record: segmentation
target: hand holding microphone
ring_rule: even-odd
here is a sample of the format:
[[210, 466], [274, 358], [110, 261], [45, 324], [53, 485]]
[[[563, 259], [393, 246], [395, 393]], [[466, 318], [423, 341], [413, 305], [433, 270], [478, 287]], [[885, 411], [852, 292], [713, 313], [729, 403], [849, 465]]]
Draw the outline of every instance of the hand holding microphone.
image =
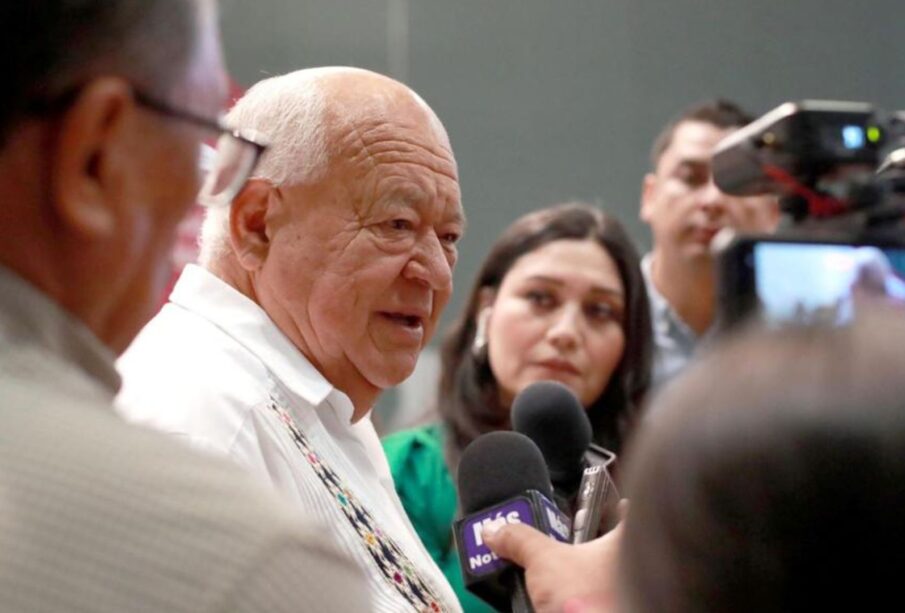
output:
[[485, 541], [496, 555], [514, 562], [524, 569], [525, 585], [536, 613], [549, 613], [567, 611], [579, 611], [583, 613], [603, 613], [615, 610], [615, 588], [617, 581], [618, 552], [622, 537], [622, 524], [601, 537], [582, 545], [568, 545], [554, 541], [536, 530], [524, 525], [506, 525], [485, 534]]
[[501, 431], [488, 433], [477, 438], [463, 452], [458, 469], [458, 482], [460, 502], [464, 518], [455, 523], [454, 531], [465, 585], [473, 593], [498, 609], [516, 611], [533, 611], [525, 589], [523, 571], [507, 561], [500, 559], [484, 542], [484, 530], [507, 524], [524, 524], [539, 529], [547, 540], [568, 541], [571, 527], [569, 517], [560, 511], [553, 501], [549, 474], [541, 453], [531, 440], [517, 432]]

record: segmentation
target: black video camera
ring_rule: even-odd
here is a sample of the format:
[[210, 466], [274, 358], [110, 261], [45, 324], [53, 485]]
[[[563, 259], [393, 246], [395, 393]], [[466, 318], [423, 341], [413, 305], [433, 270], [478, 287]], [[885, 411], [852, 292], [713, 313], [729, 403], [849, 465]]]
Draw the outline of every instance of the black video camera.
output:
[[714, 181], [723, 192], [740, 196], [776, 194], [789, 224], [774, 236], [736, 236], [717, 257], [719, 317], [724, 329], [755, 315], [770, 324], [826, 322], [840, 324], [852, 319], [860, 298], [870, 296], [905, 305], [905, 112], [882, 114], [866, 103], [823, 101], [787, 102], [726, 138], [716, 147], [712, 162]]

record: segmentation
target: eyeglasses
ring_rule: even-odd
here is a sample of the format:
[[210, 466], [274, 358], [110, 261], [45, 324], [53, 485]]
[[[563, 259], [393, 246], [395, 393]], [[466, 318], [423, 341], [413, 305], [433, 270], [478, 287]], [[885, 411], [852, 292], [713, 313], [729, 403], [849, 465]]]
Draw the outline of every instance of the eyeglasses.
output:
[[[142, 107], [168, 117], [189, 123], [218, 135], [215, 159], [198, 196], [199, 203], [205, 206], [228, 206], [250, 177], [258, 161], [269, 144], [263, 136], [253, 130], [235, 130], [226, 125], [221, 118], [211, 119], [177, 108], [166, 102], [157, 99], [133, 87], [133, 98]], [[49, 100], [32, 100], [28, 108], [33, 114], [49, 114], [59, 112], [71, 105], [83, 87], [79, 85], [66, 90], [63, 94]]]
[[156, 99], [136, 89], [133, 94], [136, 102], [149, 109], [170, 117], [191, 123], [209, 131], [219, 134], [216, 147], [216, 155], [198, 197], [198, 202], [204, 206], [229, 206], [250, 177], [258, 161], [269, 145], [262, 135], [252, 130], [235, 130], [226, 125], [222, 119], [213, 120], [176, 108], [165, 102]]

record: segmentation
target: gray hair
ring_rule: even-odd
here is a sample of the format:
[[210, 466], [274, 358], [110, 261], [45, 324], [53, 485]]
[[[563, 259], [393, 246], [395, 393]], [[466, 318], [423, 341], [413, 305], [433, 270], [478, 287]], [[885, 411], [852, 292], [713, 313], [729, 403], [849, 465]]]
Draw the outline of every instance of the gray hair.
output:
[[[358, 124], [362, 118], [382, 111], [391, 105], [391, 97], [372, 93], [351, 105], [338, 105], [328, 101], [326, 79], [344, 74], [377, 75], [367, 70], [349, 67], [321, 67], [301, 70], [263, 80], [251, 87], [226, 116], [226, 123], [240, 131], [250, 130], [266, 136], [270, 146], [259, 162], [252, 176], [265, 179], [276, 185], [298, 185], [314, 182], [324, 177], [329, 167], [331, 152], [328, 147], [330, 118], [335, 117], [351, 124]], [[207, 208], [201, 231], [199, 261], [206, 268], [229, 251], [229, 206], [216, 206]], [[431, 109], [415, 92], [408, 90], [413, 99], [425, 110], [436, 133], [446, 139], [445, 129]]]

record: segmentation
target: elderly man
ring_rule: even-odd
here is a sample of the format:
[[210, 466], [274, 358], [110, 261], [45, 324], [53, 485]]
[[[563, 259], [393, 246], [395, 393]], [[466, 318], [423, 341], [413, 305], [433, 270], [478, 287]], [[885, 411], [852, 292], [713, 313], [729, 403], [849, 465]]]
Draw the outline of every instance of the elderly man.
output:
[[[199, 144], [219, 127], [214, 118], [226, 92], [212, 0], [16, 0], [0, 4], [0, 22], [9, 25], [0, 43], [6, 69], [0, 114], [0, 390], [0, 610], [21, 612], [74, 611], [166, 611], [173, 612], [366, 610], [368, 603], [361, 572], [280, 500], [229, 463], [194, 453], [164, 436], [125, 424], [110, 408], [120, 382], [112, 361], [149, 317], [166, 276], [175, 226], [196, 194]], [[249, 169], [259, 149], [254, 143], [229, 136], [236, 156]], [[246, 176], [237, 172], [230, 189], [240, 187]]]
[[220, 192], [236, 168], [225, 164], [214, 168], [201, 197], [211, 208], [203, 230], [202, 267], [188, 266], [160, 314], [145, 328], [121, 361], [126, 385], [118, 402], [127, 417], [189, 440], [198, 447], [227, 456], [277, 488], [306, 515], [325, 523], [368, 576], [375, 611], [459, 610], [455, 596], [414, 533], [400, 505], [368, 413], [381, 390], [405, 380], [431, 336], [451, 292], [457, 242], [464, 225], [454, 156], [441, 122], [414, 92], [389, 78], [359, 69], [324, 68], [301, 71], [263, 81], [249, 90], [226, 119], [239, 129], [267, 134], [271, 144], [254, 177], [234, 199]]
[[744, 198], [728, 196], [717, 188], [711, 176], [710, 157], [716, 144], [736, 129], [750, 122], [751, 118], [732, 102], [717, 100], [690, 107], [668, 124], [657, 137], [652, 149], [653, 170], [644, 177], [640, 216], [650, 227], [653, 239], [653, 250], [641, 261], [651, 305], [656, 348], [653, 379], [658, 386], [676, 375], [690, 359], [698, 342], [711, 330], [715, 317], [715, 271], [711, 242], [723, 227], [742, 232], [771, 232], [777, 224], [779, 213], [776, 198], [759, 196]]

